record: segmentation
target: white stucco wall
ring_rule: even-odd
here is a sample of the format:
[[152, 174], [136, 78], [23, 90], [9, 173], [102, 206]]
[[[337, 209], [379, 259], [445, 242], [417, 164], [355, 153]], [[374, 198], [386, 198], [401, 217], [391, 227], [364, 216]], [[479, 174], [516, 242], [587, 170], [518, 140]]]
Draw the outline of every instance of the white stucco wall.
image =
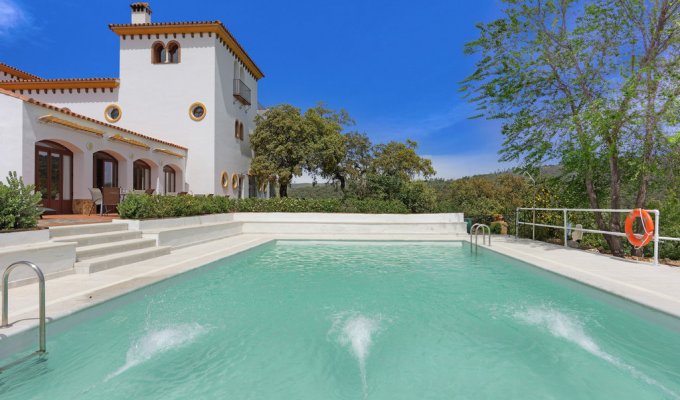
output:
[[[181, 150], [128, 134], [52, 110], [25, 102], [9, 96], [0, 95], [0, 139], [3, 143], [0, 161], [0, 173], [16, 169], [26, 183], [35, 183], [35, 143], [44, 140], [50, 140], [61, 144], [73, 152], [73, 199], [90, 199], [88, 188], [93, 185], [93, 154], [98, 151], [105, 151], [118, 159], [119, 187], [130, 190], [133, 186], [132, 175], [134, 161], [140, 159], [145, 161], [151, 166], [152, 186], [158, 193], [162, 191], [162, 165], [172, 164], [177, 172], [177, 185], [181, 187], [186, 160], [169, 155], [152, 151], [156, 147], [168, 148], [177, 152]], [[47, 124], [40, 122], [39, 118], [46, 115], [52, 115], [75, 123], [104, 131], [106, 137], [98, 137], [55, 124]], [[149, 144], [152, 148], [149, 150], [123, 143], [109, 140], [107, 137], [118, 134]], [[12, 123], [17, 118], [20, 123]]]
[[[214, 152], [215, 160], [216, 193], [227, 195], [234, 198], [238, 197], [238, 190], [242, 193], [243, 197], [248, 197], [248, 173], [252, 157], [252, 153], [249, 143], [249, 135], [254, 129], [254, 121], [257, 109], [257, 82], [239, 60], [215, 39], [215, 57], [216, 61], [215, 80], [216, 107], [215, 118], [216, 131]], [[244, 105], [233, 96], [235, 72], [235, 60], [237, 69], [243, 69], [244, 74], [239, 77], [251, 89], [251, 105]], [[219, 184], [222, 171], [228, 172], [230, 177], [235, 173], [243, 176], [243, 185], [236, 190], [230, 185], [225, 189]], [[235, 124], [237, 120], [244, 124], [244, 140], [235, 137]]]
[[23, 174], [24, 167], [23, 154], [23, 139], [21, 134], [23, 122], [23, 101], [9, 96], [0, 95], [0, 164], [0, 181], [4, 181], [10, 171], [16, 171], [19, 175]]
[[[185, 161], [152, 165], [152, 181], [162, 183], [162, 175], [156, 169], [168, 165], [180, 170], [186, 184], [177, 186], [176, 191], [188, 191], [198, 194], [212, 194], [248, 197], [248, 173], [252, 157], [248, 138], [255, 128], [254, 120], [257, 113], [258, 95], [257, 80], [213, 34], [137, 35], [120, 38], [120, 81], [118, 89], [42, 90], [25, 91], [24, 94], [57, 107], [66, 107], [72, 111], [102, 121], [106, 121], [104, 113], [108, 105], [115, 104], [121, 108], [121, 119], [111, 124], [189, 148], [189, 152]], [[176, 64], [152, 64], [152, 46], [157, 40], [167, 44], [174, 40], [180, 44], [180, 62]], [[237, 75], [251, 89], [251, 105], [243, 105], [233, 97], [234, 79]], [[0, 168], [18, 170], [18, 154], [29, 155], [17, 150], [7, 157], [2, 150]], [[188, 109], [195, 101], [205, 105], [206, 117], [199, 121], [191, 120]], [[152, 157], [140, 156], [134, 153], [108, 151], [122, 163], [128, 163], [131, 154], [152, 164], [157, 162]], [[31, 133], [36, 120], [32, 117], [26, 119], [28, 136], [23, 135], [28, 147], [33, 148], [34, 140], [45, 140]], [[120, 185], [132, 186], [132, 174], [127, 172], [119, 174]], [[235, 137], [235, 120], [244, 124], [244, 140]], [[34, 156], [29, 157], [26, 174], [32, 181]], [[234, 174], [241, 176], [241, 186], [234, 190], [230, 180]], [[220, 183], [223, 170], [229, 174], [230, 182], [226, 188]], [[91, 142], [95, 151], [110, 148], [108, 141], [100, 146], [95, 142]], [[87, 143], [71, 143], [80, 153]], [[91, 169], [91, 161], [82, 160], [85, 168]], [[9, 108], [4, 107], [0, 114], [9, 113]], [[1, 123], [11, 124], [6, 117]], [[258, 197], [266, 197], [266, 193], [258, 193]], [[235, 74], [234, 61], [239, 74]]]
[[[104, 113], [106, 109], [109, 105], [118, 103], [118, 89], [90, 89], [86, 92], [84, 88], [79, 91], [75, 90], [67, 91], [56, 90], [53, 94], [52, 90], [26, 91], [26, 95], [46, 103], [60, 107], [64, 107], [68, 108], [72, 111], [101, 121], [106, 121]], [[126, 127], [122, 122], [122, 117], [115, 125]]]
[[[151, 38], [136, 36], [133, 40], [129, 35], [126, 39], [120, 38], [120, 77], [119, 102], [123, 115], [119, 123], [127, 128], [188, 147], [190, 151], [186, 166], [186, 179], [188, 187], [178, 188], [198, 194], [203, 193], [214, 193], [215, 187], [211, 174], [215, 162], [213, 154], [215, 125], [214, 72], [215, 65], [213, 37], [186, 34], [183, 38], [181, 34], [175, 37], [162, 35], [157, 40], [154, 34]], [[176, 64], [152, 64], [151, 59], [151, 46], [158, 40], [167, 43], [173, 40], [179, 42], [181, 49], [180, 63]], [[189, 115], [189, 107], [196, 102], [204, 103], [207, 115], [200, 121], [193, 121]]]

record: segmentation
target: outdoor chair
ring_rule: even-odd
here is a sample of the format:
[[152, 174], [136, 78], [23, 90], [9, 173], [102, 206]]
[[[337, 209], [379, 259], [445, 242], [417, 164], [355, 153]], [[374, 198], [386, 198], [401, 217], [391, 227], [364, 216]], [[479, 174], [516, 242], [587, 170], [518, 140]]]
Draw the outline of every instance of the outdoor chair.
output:
[[96, 213], [96, 206], [99, 205], [100, 207], [100, 213], [102, 209], [102, 193], [100, 189], [98, 188], [88, 188], [89, 192], [90, 192], [91, 196], [92, 203], [87, 216], [91, 215], [92, 210], [94, 209]]
[[117, 206], [120, 202], [121, 193], [121, 189], [118, 187], [104, 187], [102, 190], [102, 209], [101, 213], [104, 214], [104, 209], [108, 215], [110, 207], [115, 210]]
[[176, 194], [179, 196], [184, 196], [188, 195], [188, 192], [180, 192]]
[[150, 188], [145, 190], [145, 194], [149, 195], [153, 195], [153, 194], [155, 190], [156, 189]]

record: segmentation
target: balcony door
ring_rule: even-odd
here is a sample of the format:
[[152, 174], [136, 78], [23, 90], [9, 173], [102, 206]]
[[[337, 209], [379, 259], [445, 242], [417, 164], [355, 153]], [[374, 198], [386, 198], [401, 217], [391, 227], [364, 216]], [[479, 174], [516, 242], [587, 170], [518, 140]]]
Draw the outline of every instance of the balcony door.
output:
[[41, 141], [36, 143], [35, 148], [35, 178], [36, 190], [42, 194], [42, 206], [55, 210], [57, 214], [68, 214], [72, 213], [72, 187], [73, 153], [65, 147], [57, 143], [49, 141]]

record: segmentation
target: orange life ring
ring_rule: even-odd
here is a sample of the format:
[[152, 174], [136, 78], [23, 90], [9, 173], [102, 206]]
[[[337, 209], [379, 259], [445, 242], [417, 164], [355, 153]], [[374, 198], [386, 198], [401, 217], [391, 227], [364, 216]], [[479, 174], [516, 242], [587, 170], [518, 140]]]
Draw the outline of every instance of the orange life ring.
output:
[[[654, 236], [654, 232], [655, 228], [653, 219], [647, 211], [638, 208], [631, 211], [628, 215], [625, 221], [625, 232], [629, 242], [637, 248], [643, 247], [649, 243]], [[633, 231], [633, 224], [636, 218], [640, 218], [643, 224], [644, 234], [635, 234]]]

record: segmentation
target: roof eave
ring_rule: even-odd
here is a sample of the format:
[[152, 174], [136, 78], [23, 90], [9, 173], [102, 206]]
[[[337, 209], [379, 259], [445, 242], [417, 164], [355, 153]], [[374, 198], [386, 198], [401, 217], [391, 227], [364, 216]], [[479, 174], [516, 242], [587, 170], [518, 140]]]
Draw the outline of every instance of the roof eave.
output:
[[11, 90], [34, 90], [67, 89], [113, 89], [119, 86], [119, 80], [114, 78], [98, 79], [89, 80], [87, 79], [79, 80], [53, 80], [9, 81], [0, 81], [0, 88]]

